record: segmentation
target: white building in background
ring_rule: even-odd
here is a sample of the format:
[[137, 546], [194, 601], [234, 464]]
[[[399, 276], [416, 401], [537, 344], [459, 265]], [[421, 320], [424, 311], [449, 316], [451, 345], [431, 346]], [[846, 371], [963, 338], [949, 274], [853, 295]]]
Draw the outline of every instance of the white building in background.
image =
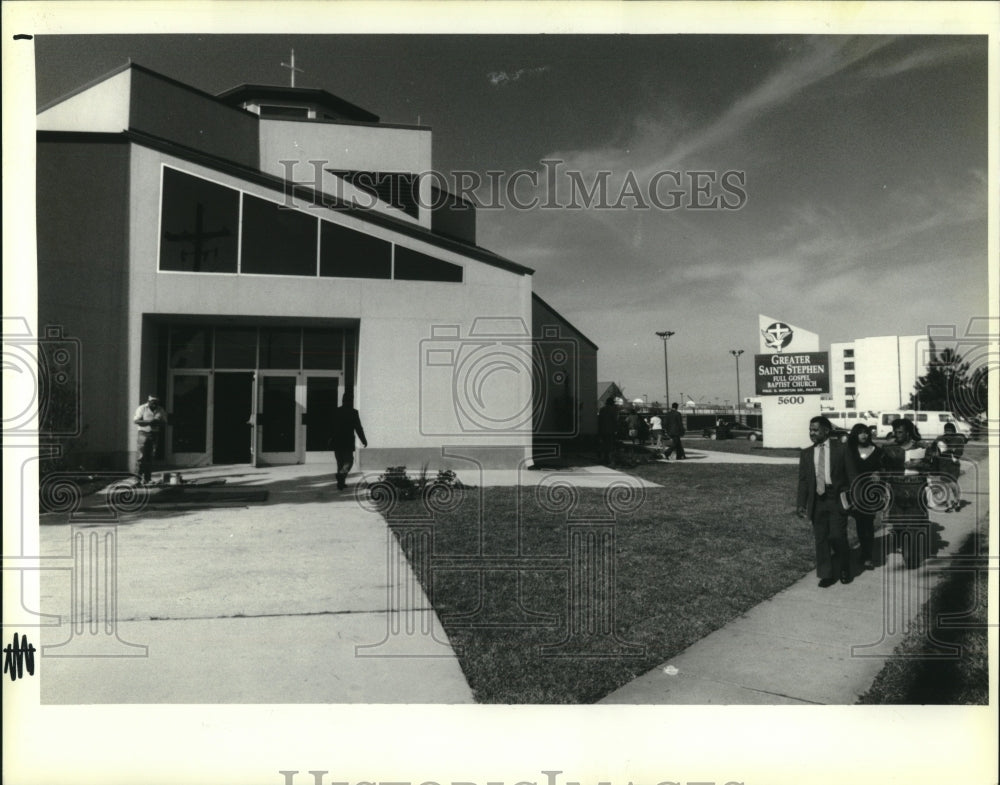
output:
[[876, 411], [906, 408], [917, 379], [926, 373], [931, 354], [931, 345], [926, 335], [886, 336], [860, 338], [850, 342], [830, 343], [830, 379], [831, 401], [823, 404], [833, 409]]

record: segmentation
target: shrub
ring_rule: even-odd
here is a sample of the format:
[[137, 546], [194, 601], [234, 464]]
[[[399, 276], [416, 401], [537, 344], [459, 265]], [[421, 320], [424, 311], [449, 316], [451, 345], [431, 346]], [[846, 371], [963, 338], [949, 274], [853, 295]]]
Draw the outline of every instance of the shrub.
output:
[[394, 487], [400, 499], [415, 499], [429, 496], [439, 490], [463, 487], [454, 470], [448, 469], [439, 470], [434, 478], [430, 479], [428, 475], [428, 465], [424, 464], [416, 478], [410, 477], [405, 466], [389, 467], [381, 474], [377, 481]]

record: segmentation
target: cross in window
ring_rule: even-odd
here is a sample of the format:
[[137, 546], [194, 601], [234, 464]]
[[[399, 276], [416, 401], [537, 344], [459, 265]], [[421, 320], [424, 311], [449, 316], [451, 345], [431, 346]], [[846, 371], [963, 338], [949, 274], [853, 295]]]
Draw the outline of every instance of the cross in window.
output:
[[230, 233], [226, 227], [213, 231], [206, 231], [204, 227], [204, 206], [199, 202], [195, 209], [195, 222], [194, 231], [172, 232], [164, 232], [164, 238], [169, 242], [193, 243], [193, 252], [181, 251], [181, 258], [184, 262], [192, 254], [194, 259], [192, 271], [197, 272], [201, 271], [201, 262], [211, 254], [218, 259], [218, 247], [208, 248], [204, 247], [206, 241], [222, 237], [227, 237]]

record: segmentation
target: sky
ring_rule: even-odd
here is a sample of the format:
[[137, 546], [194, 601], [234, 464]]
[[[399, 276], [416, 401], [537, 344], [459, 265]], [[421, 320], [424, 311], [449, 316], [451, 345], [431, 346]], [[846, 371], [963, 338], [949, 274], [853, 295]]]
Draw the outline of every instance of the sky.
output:
[[[929, 325], [954, 324], [961, 334], [971, 317], [987, 315], [987, 42], [985, 36], [649, 35], [190, 35], [40, 36], [35, 39], [36, 105], [42, 106], [129, 59], [213, 94], [242, 83], [288, 84], [287, 61], [295, 49], [298, 87], [319, 87], [379, 115], [384, 122], [432, 127], [434, 169], [450, 179], [458, 171], [477, 172], [486, 184], [479, 191], [478, 243], [535, 271], [533, 289], [600, 348], [598, 380], [619, 382], [628, 397], [662, 401], [665, 393], [663, 345], [656, 331], [674, 330], [668, 349], [671, 398], [711, 402], [736, 400], [736, 367], [729, 350], [744, 349], [739, 380], [744, 397], [753, 393], [752, 355], [759, 350], [758, 313], [819, 333], [821, 346], [868, 336], [925, 334]], [[607, 199], [591, 201], [569, 189], [573, 177], [587, 189], [604, 180]], [[492, 195], [487, 170], [504, 188]], [[528, 210], [517, 206], [536, 197], [540, 204]]]

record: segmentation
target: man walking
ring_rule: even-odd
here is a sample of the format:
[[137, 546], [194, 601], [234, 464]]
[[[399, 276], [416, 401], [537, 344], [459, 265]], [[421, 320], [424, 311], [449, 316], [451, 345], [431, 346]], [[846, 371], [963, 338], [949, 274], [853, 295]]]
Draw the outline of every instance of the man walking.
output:
[[151, 480], [152, 464], [157, 451], [162, 430], [165, 426], [167, 421], [166, 413], [160, 404], [159, 398], [155, 394], [150, 394], [146, 403], [139, 406], [135, 412], [133, 420], [137, 427], [137, 465], [136, 472], [144, 484], [149, 484]]
[[606, 401], [604, 407], [600, 410], [598, 420], [598, 432], [600, 452], [599, 459], [600, 463], [608, 464], [612, 463], [618, 424], [618, 413], [614, 398], [610, 396]]
[[360, 419], [358, 411], [353, 408], [353, 395], [349, 390], [343, 394], [342, 405], [334, 412], [332, 433], [332, 444], [337, 464], [336, 476], [338, 489], [343, 490], [346, 486], [346, 478], [354, 464], [355, 442], [355, 433], [366, 448], [368, 444]]
[[676, 459], [681, 460], [687, 457], [680, 438], [685, 434], [683, 418], [678, 409], [678, 404], [675, 402], [671, 404], [671, 410], [666, 413], [664, 420], [664, 430], [671, 442], [664, 454], [664, 459], [668, 459], [672, 452], [676, 452]]
[[839, 440], [830, 440], [832, 424], [825, 416], [817, 416], [810, 419], [809, 434], [812, 446], [803, 448], [800, 454], [797, 499], [797, 515], [812, 522], [816, 551], [817, 574], [820, 587], [826, 588], [839, 581], [847, 585], [853, 581], [850, 564], [850, 552], [847, 534], [847, 510], [849, 506], [848, 494], [852, 480], [845, 447]]

